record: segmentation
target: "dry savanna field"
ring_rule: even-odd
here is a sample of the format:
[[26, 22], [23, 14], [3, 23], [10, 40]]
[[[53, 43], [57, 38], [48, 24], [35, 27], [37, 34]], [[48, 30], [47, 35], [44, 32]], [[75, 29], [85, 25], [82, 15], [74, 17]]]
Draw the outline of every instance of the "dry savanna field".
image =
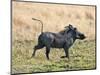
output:
[[[95, 6], [88, 6], [76, 5], [58, 4], [40, 3], [28, 2], [12, 1], [12, 73], [27, 73], [42, 72], [61, 71], [78, 70], [91, 69], [95, 69], [96, 67], [96, 52], [95, 54], [96, 45], [95, 30], [96, 22], [95, 24], [96, 19], [95, 12], [96, 14]], [[41, 31], [41, 26], [40, 22], [32, 20], [32, 18], [35, 18], [41, 20], [43, 23], [44, 24], [43, 29], [44, 32], [49, 31], [47, 32], [52, 32], [56, 33], [64, 29], [64, 27], [70, 25], [68, 24], [72, 24], [75, 27], [81, 32], [83, 32], [86, 36], [87, 38], [84, 40], [76, 40], [74, 44], [69, 50], [69, 61], [67, 58], [61, 59], [60, 57], [65, 54], [63, 49], [58, 49], [52, 48], [50, 54], [50, 60], [47, 60], [45, 54], [45, 48], [41, 49], [36, 52], [36, 56], [33, 58], [31, 58], [32, 52], [33, 52], [33, 48], [37, 43], [37, 39]]]

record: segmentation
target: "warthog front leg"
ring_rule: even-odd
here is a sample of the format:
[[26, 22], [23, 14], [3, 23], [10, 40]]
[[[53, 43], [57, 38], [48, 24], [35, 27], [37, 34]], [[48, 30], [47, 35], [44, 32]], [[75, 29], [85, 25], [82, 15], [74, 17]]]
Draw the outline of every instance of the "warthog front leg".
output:
[[46, 47], [46, 56], [48, 60], [49, 60], [49, 59], [50, 47]]
[[66, 46], [65, 48], [64, 46], [65, 56], [61, 56], [61, 58], [68, 58], [69, 60], [69, 50]]

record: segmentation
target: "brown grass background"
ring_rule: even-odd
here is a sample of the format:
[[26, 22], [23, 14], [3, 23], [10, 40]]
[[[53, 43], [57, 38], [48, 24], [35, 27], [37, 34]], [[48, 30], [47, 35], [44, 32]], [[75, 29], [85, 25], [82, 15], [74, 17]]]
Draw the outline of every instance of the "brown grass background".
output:
[[16, 40], [36, 40], [36, 39], [40, 33], [41, 29], [41, 24], [37, 21], [33, 21], [32, 18], [36, 18], [42, 20], [44, 24], [44, 28], [43, 31], [58, 32], [64, 29], [64, 27], [68, 25], [68, 24], [72, 24], [73, 26], [77, 27], [79, 31], [83, 32], [87, 37], [87, 39], [95, 39], [95, 18], [96, 20], [95, 15], [95, 6], [83, 6], [73, 5], [53, 4], [40, 3], [24, 2], [19, 2], [13, 1], [12, 4], [12, 27], [13, 41]]

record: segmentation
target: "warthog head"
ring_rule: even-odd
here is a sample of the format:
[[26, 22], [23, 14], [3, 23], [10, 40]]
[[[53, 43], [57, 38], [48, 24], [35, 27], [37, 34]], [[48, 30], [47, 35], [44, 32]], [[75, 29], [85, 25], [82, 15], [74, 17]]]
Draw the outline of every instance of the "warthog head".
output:
[[75, 38], [76, 39], [81, 39], [82, 40], [86, 38], [86, 36], [84, 34], [77, 30], [77, 28], [73, 27], [70, 23], [69, 26], [64, 27], [67, 28], [68, 32], [67, 30], [67, 35], [70, 31], [71, 35], [72, 33]]

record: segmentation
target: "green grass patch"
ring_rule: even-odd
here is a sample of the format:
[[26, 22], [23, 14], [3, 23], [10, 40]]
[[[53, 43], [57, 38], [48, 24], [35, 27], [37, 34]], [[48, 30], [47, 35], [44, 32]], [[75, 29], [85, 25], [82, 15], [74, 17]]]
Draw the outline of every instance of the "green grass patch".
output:
[[96, 65], [95, 60], [96, 60], [95, 53], [95, 41], [93, 40], [87, 40], [81, 41], [77, 40], [74, 44], [69, 50], [69, 61], [67, 58], [61, 59], [60, 57], [64, 55], [65, 54], [63, 49], [58, 49], [52, 48], [50, 54], [50, 60], [47, 60], [45, 54], [45, 48], [41, 49], [36, 52], [36, 56], [33, 58], [31, 58], [32, 52], [33, 52], [33, 48], [36, 44], [36, 42], [32, 40], [28, 41], [29, 40], [21, 41], [17, 40], [12, 43], [12, 73], [25, 73], [42, 72], [56, 71], [60, 71], [67, 70], [65, 71], [72, 70], [78, 70], [82, 69], [80, 70], [87, 69], [95, 69]]

